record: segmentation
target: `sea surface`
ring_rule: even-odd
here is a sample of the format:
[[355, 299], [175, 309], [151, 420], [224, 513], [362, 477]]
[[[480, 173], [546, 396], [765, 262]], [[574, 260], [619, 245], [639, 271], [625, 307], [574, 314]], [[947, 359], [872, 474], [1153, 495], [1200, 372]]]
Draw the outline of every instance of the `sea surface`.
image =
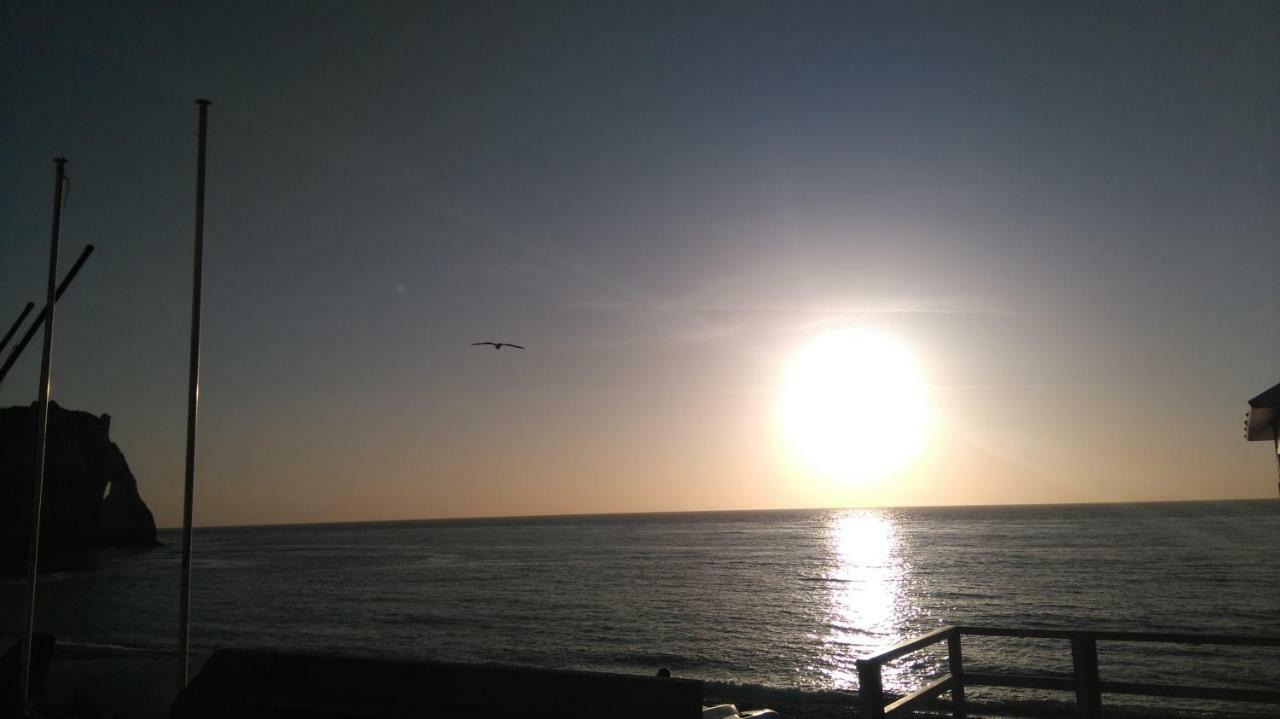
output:
[[[797, 693], [857, 689], [855, 659], [947, 624], [1238, 634], [1280, 636], [1280, 500], [1230, 502], [1014, 507], [875, 509], [688, 513], [198, 529], [195, 538], [191, 647], [204, 653], [220, 647], [270, 647], [375, 656], [497, 663], [646, 674], [667, 666], [675, 675]], [[176, 643], [180, 552], [179, 532], [165, 530], [161, 549], [98, 552], [88, 567], [41, 577], [37, 627], [70, 642], [171, 649]], [[1280, 650], [1102, 643], [1101, 674], [1107, 679], [1275, 688], [1280, 685]], [[1070, 672], [1069, 642], [966, 638], [966, 669], [1025, 673]], [[886, 689], [907, 691], [946, 668], [942, 651], [901, 659], [886, 670]], [[24, 581], [0, 577], [0, 623], [20, 627]]]

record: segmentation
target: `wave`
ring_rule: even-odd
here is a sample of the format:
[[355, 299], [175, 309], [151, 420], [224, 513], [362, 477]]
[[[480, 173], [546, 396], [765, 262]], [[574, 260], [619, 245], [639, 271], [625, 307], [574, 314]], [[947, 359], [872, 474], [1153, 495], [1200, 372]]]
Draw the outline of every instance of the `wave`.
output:
[[785, 704], [828, 704], [854, 706], [857, 702], [857, 694], [851, 691], [829, 690], [816, 690], [772, 687], [759, 684], [703, 680], [704, 703], [707, 699], [730, 699], [743, 703], [747, 702]]
[[129, 645], [117, 643], [89, 641], [58, 636], [55, 642], [55, 653], [59, 647], [73, 652], [77, 650], [93, 653], [138, 655], [159, 654], [176, 654], [175, 648], [171, 646], [149, 645]]
[[846, 584], [853, 583], [855, 580], [837, 577], [815, 576], [800, 576], [796, 578], [802, 582], [826, 584]]
[[628, 652], [626, 653], [601, 655], [592, 663], [602, 665], [636, 666], [645, 668], [672, 667], [678, 668], [681, 673], [688, 674], [697, 670], [715, 669], [730, 671], [741, 669], [737, 663], [713, 657], [661, 652]]

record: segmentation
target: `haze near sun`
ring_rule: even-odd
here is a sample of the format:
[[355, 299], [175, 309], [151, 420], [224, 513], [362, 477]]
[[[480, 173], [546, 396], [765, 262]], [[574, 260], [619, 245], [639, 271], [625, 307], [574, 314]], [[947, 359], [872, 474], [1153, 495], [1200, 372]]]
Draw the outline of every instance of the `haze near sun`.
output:
[[888, 478], [915, 458], [923, 446], [932, 415], [923, 375], [913, 354], [903, 344], [887, 334], [863, 327], [828, 332], [810, 341], [793, 356], [786, 367], [780, 390], [780, 416], [782, 432], [793, 455], [808, 470], [832, 479], [866, 483]]

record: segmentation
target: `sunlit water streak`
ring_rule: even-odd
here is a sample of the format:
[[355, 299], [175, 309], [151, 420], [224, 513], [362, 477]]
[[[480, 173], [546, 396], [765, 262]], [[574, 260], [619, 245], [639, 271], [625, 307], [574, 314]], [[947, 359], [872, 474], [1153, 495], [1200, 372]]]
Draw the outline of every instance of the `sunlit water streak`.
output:
[[830, 585], [826, 622], [828, 629], [824, 642], [824, 651], [830, 666], [823, 670], [835, 687], [852, 686], [856, 681], [855, 660], [864, 654], [866, 644], [889, 642], [896, 636], [894, 630], [901, 605], [901, 584], [904, 574], [893, 523], [885, 517], [873, 512], [861, 511], [832, 517], [828, 529], [828, 540], [833, 558], [826, 579]]
[[[1280, 526], [1280, 502], [1252, 502], [1113, 506], [754, 512], [397, 523], [201, 530], [197, 533], [192, 641], [199, 651], [225, 646], [272, 646], [332, 652], [648, 673], [666, 665], [678, 675], [807, 690], [856, 688], [855, 659], [947, 623], [1280, 635], [1280, 564], [1272, 560]], [[101, 552], [93, 569], [50, 575], [42, 584], [38, 626], [66, 638], [99, 643], [168, 648], [175, 640], [179, 553], [174, 533], [158, 551]], [[1106, 675], [1140, 682], [1199, 667], [1208, 682], [1261, 687], [1280, 684], [1280, 653], [1261, 650], [1173, 649], [1154, 658], [1150, 647], [1103, 646], [1102, 661]], [[969, 669], [1004, 671], [1069, 670], [1066, 645], [973, 640], [966, 648]], [[885, 674], [887, 689], [906, 690], [945, 665], [940, 651], [891, 664]], [[22, 604], [21, 579], [0, 577], [0, 622], [17, 627]]]

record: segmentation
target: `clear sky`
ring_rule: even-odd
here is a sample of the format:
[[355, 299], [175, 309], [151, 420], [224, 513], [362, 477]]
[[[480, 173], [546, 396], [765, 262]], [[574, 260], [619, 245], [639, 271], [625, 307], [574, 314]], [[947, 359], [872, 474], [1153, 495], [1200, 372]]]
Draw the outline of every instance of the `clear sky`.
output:
[[[1280, 379], [1280, 26], [1273, 3], [512, 3], [3, 3], [0, 18], [0, 325], [43, 294], [54, 155], [70, 157], [62, 269], [91, 241], [98, 248], [56, 315], [54, 401], [113, 418], [112, 430], [161, 526], [180, 523], [191, 267], [196, 97], [211, 98], [197, 523], [232, 524], [487, 515], [831, 506], [1200, 499], [1274, 496], [1274, 457], [1240, 433], [1246, 400]], [[886, 414], [878, 424], [916, 433], [918, 454], [857, 481], [813, 470], [781, 427], [788, 369], [820, 338], [848, 328], [886, 338], [917, 367], [926, 411]], [[34, 343], [0, 391], [2, 406], [35, 399], [40, 348]], [[527, 351], [471, 347], [478, 340], [516, 341]], [[854, 361], [848, 373], [880, 384], [876, 371]]]

